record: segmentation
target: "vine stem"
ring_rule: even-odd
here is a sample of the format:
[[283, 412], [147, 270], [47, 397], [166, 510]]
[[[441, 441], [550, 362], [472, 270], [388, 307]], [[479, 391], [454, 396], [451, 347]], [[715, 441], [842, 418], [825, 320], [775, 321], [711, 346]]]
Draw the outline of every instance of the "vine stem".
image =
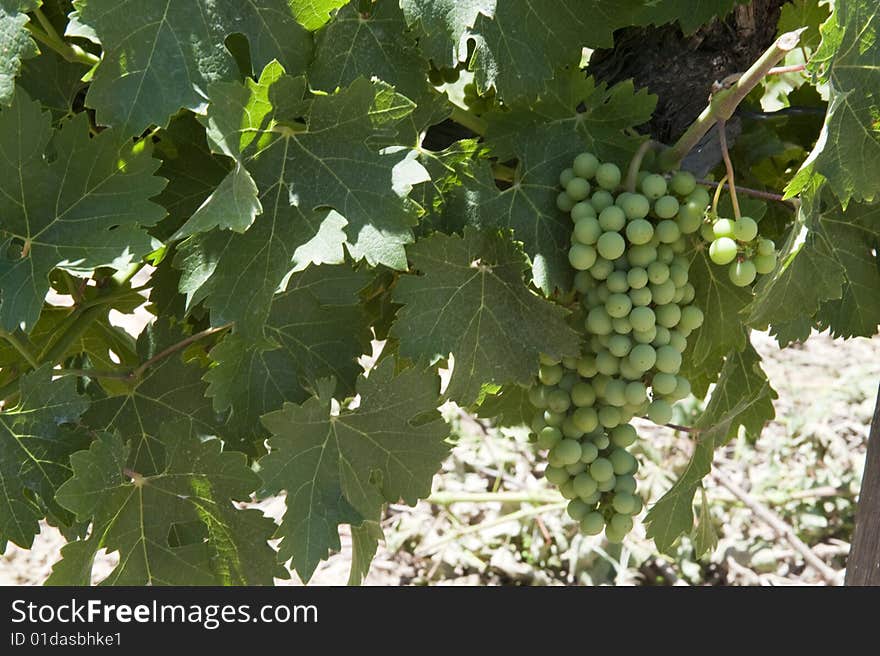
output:
[[560, 502], [560, 494], [539, 491], [486, 492], [471, 493], [463, 492], [436, 492], [426, 499], [427, 502], [436, 505], [451, 505], [457, 503], [490, 503], [494, 502], [505, 503], [537, 503], [542, 504]]
[[202, 339], [230, 329], [234, 324], [230, 323], [222, 326], [210, 328], [194, 334], [179, 342], [170, 346], [137, 367], [132, 373], [132, 377], [136, 379], [142, 377], [146, 370], [163, 359], [177, 352]]
[[60, 36], [52, 24], [41, 10], [37, 8], [33, 12], [43, 29], [38, 28], [35, 24], [28, 22], [25, 26], [35, 39], [55, 51], [67, 61], [74, 63], [80, 63], [92, 67], [100, 63], [100, 58], [74, 44], [69, 43]]
[[642, 161], [649, 151], [658, 148], [661, 144], [655, 141], [649, 139], [641, 144], [631, 160], [627, 172], [625, 183], [625, 187], [628, 192], [633, 193], [636, 191], [636, 187], [638, 176]]
[[728, 184], [735, 219], [739, 219], [741, 216], [736, 190], [733, 165], [729, 153], [726, 135], [726, 119], [719, 119], [717, 123], [722, 156], [724, 161], [727, 174]]
[[772, 75], [784, 74], [789, 73], [805, 71], [806, 67], [805, 62], [800, 64], [796, 64], [784, 66], [775, 67], [770, 69], [767, 74]]
[[477, 135], [484, 136], [488, 128], [488, 124], [485, 120], [469, 111], [457, 105], [454, 104], [449, 118], [453, 121], [472, 131]]
[[677, 431], [685, 432], [696, 435], [702, 432], [701, 429], [690, 427], [685, 426], [672, 423], [666, 423], [665, 426], [669, 428], [673, 429]]
[[661, 170], [670, 170], [676, 168], [685, 157], [719, 119], [726, 120], [731, 117], [740, 103], [748, 94], [775, 66], [786, 54], [797, 47], [802, 29], [782, 34], [752, 66], [729, 86], [711, 95], [709, 104], [673, 146], [661, 154], [660, 159]]
[[[737, 186], [737, 192], [745, 195], [768, 200], [776, 201], [787, 205], [796, 207], [798, 203], [793, 200], [786, 200], [782, 195], [741, 186]], [[715, 181], [703, 179], [697, 179], [696, 183], [700, 185], [715, 189], [720, 186], [725, 187], [729, 186], [725, 183], [720, 183]]]

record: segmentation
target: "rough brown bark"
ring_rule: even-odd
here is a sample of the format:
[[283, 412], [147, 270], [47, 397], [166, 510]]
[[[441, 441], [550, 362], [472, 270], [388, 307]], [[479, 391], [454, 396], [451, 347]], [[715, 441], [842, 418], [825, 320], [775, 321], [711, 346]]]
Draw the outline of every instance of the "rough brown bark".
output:
[[858, 505], [854, 537], [847, 564], [845, 584], [856, 586], [880, 585], [880, 391], [878, 396], [869, 436], [866, 460]]

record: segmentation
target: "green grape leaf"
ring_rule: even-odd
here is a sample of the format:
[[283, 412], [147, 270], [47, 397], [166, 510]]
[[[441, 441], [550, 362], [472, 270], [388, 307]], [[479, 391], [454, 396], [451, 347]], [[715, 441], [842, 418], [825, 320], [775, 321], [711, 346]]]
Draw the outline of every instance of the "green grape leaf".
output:
[[233, 431], [251, 441], [264, 434], [259, 423], [260, 416], [280, 408], [284, 402], [302, 403], [310, 396], [318, 379], [333, 376], [338, 382], [338, 391], [345, 396], [353, 395], [357, 376], [363, 371], [356, 359], [369, 350], [371, 334], [358, 293], [371, 281], [368, 273], [355, 271], [346, 265], [337, 266], [321, 265], [293, 275], [285, 292], [275, 296], [266, 326], [267, 344], [250, 344], [237, 334], [229, 335], [212, 350], [210, 355], [215, 364], [204, 377], [208, 384], [207, 395], [213, 399], [217, 412], [233, 409], [230, 421]]
[[22, 62], [21, 73], [18, 84], [32, 99], [39, 101], [44, 108], [49, 109], [55, 122], [63, 118], [72, 116], [75, 112], [74, 106], [77, 95], [86, 85], [81, 79], [88, 73], [88, 67], [82, 64], [69, 62], [53, 51], [48, 50], [36, 57]]
[[347, 4], [347, 0], [288, 0], [294, 14], [297, 19], [303, 26], [312, 31], [316, 30], [330, 20], [331, 14], [337, 9]]
[[378, 547], [378, 542], [385, 538], [379, 522], [366, 521], [360, 526], [351, 527], [352, 553], [350, 575], [348, 581], [348, 586], [359, 586], [367, 575]]
[[[217, 436], [231, 441], [234, 448], [240, 446], [235, 435], [228, 435], [224, 428], [224, 415], [214, 412], [209, 398], [204, 397], [207, 385], [201, 381], [202, 369], [194, 364], [185, 363], [180, 353], [172, 353], [149, 368], [139, 380], [132, 381], [125, 393], [110, 395], [93, 383], [88, 387], [93, 403], [82, 419], [86, 425], [99, 431], [114, 432], [133, 445], [135, 458], [132, 467], [143, 475], [151, 475], [161, 470], [164, 461], [163, 441], [158, 438], [163, 424], [186, 422], [192, 424], [194, 434], [204, 437]], [[162, 319], [147, 327], [137, 340], [139, 358], [144, 362], [187, 337], [177, 329], [169, 326], [167, 320]]]
[[[377, 150], [373, 145], [386, 143], [413, 105], [384, 84], [360, 79], [335, 94], [305, 98], [305, 79], [287, 77], [276, 63], [265, 69], [259, 83], [213, 85], [213, 103], [206, 119], [209, 139], [214, 149], [238, 160], [253, 178], [264, 211], [242, 235], [220, 229], [192, 237], [180, 245], [177, 264], [183, 271], [181, 290], [187, 293], [190, 307], [206, 298], [215, 326], [235, 321], [237, 331], [248, 339], [260, 336], [274, 294], [289, 271], [313, 264], [342, 262], [344, 243], [354, 258], [403, 270], [406, 266], [404, 244], [411, 242], [416, 208], [406, 197], [412, 185], [424, 179], [424, 169], [414, 161], [414, 152], [403, 149]], [[305, 125], [294, 120], [302, 117]]]
[[476, 412], [478, 416], [494, 420], [496, 425], [507, 426], [530, 425], [537, 411], [528, 398], [528, 388], [514, 384], [500, 386], [484, 385]]
[[[740, 425], [744, 428], [747, 437], [753, 440], [758, 438], [765, 424], [776, 416], [772, 401], [778, 397], [760, 366], [761, 360], [760, 356], [750, 343], [742, 351], [733, 350], [727, 355], [718, 380], [713, 390], [709, 401], [699, 421], [700, 426], [713, 426], [727, 422], [728, 428], [726, 435], [720, 435], [716, 440], [716, 446], [721, 446], [737, 435]], [[734, 408], [740, 408], [736, 414], [731, 413]]]
[[[149, 253], [153, 248], [152, 240], [140, 227], [153, 225], [164, 216], [164, 209], [149, 200], [161, 191], [165, 181], [153, 175], [158, 164], [143, 147], [120, 146], [112, 131], [105, 131], [93, 138], [89, 136], [87, 116], [81, 113], [69, 121], [53, 136], [49, 113], [41, 111], [38, 103], [31, 101], [22, 90], [18, 90], [12, 105], [0, 113], [0, 147], [6, 155], [0, 162], [0, 215], [4, 216], [0, 230], [0, 325], [10, 331], [22, 325], [29, 330], [39, 317], [44, 298], [49, 289], [48, 274], [56, 265], [85, 272], [100, 266], [125, 267], [136, 257]], [[55, 159], [49, 161], [45, 156], [50, 140]]]
[[88, 407], [88, 399], [77, 393], [75, 379], [67, 377], [51, 381], [51, 366], [45, 365], [39, 369], [24, 375], [20, 380], [20, 401], [14, 406], [0, 413], [0, 544], [5, 545], [8, 540], [24, 548], [30, 548], [34, 538], [40, 531], [39, 522], [46, 515], [47, 509], [54, 510], [56, 489], [70, 476], [69, 456], [89, 442], [87, 436], [72, 430], [72, 425]]
[[274, 436], [269, 440], [270, 453], [260, 460], [260, 474], [264, 482], [264, 494], [276, 494], [286, 489], [286, 513], [275, 537], [281, 537], [279, 560], [291, 560], [302, 579], [308, 580], [319, 562], [341, 546], [337, 528], [341, 522], [359, 526], [364, 520], [378, 521], [382, 505], [387, 501], [413, 503], [430, 493], [433, 476], [448, 453], [448, 447], [444, 441], [448, 431], [436, 410], [439, 403], [439, 377], [412, 367], [394, 376], [395, 360], [389, 357], [358, 382], [359, 404], [356, 409], [333, 412], [332, 398], [334, 383], [326, 380], [318, 385], [318, 394], [301, 405], [285, 404], [284, 409], [264, 415], [262, 421]]
[[835, 11], [822, 28], [822, 43], [812, 59], [810, 69], [828, 82], [830, 98], [824, 126], [814, 149], [786, 189], [786, 196], [791, 197], [817, 184], [817, 178], [825, 178], [845, 208], [851, 198], [869, 201], [877, 197], [880, 189], [880, 93], [880, 41], [876, 37], [876, 26], [880, 16], [880, 8], [874, 0], [841, 0], [835, 4]]
[[824, 2], [820, 4], [820, 0], [792, 0], [782, 5], [777, 26], [777, 37], [785, 33], [805, 28], [800, 35], [799, 44], [804, 47], [814, 49], [819, 45], [821, 37], [820, 32], [820, 27], [827, 19], [829, 15], [829, 8]]
[[400, 5], [408, 22], [418, 33], [419, 46], [427, 58], [433, 61], [437, 68], [452, 68], [465, 59], [466, 50], [463, 46], [463, 40], [472, 28], [479, 14], [492, 15], [497, 0], [400, 0]]
[[193, 425], [186, 421], [165, 423], [156, 437], [165, 455], [154, 473], [146, 476], [132, 469], [136, 446], [124, 442], [118, 435], [102, 433], [89, 449], [70, 456], [74, 475], [58, 490], [57, 501], [74, 512], [81, 521], [93, 520], [92, 538], [70, 551], [69, 545], [62, 554], [73, 562], [56, 570], [56, 584], [63, 576], [86, 578], [96, 550], [119, 551], [119, 563], [102, 583], [117, 585], [271, 585], [274, 575], [284, 575], [275, 564], [275, 553], [267, 542], [276, 526], [257, 509], [239, 510], [232, 502], [249, 500], [260, 479], [249, 469], [244, 454], [222, 451], [219, 439], [203, 440], [193, 431]]
[[88, 93], [87, 105], [96, 108], [98, 123], [117, 127], [126, 135], [138, 134], [150, 125], [166, 126], [169, 117], [182, 108], [200, 112], [205, 108], [209, 86], [216, 81], [239, 79], [239, 68], [224, 42], [231, 34], [243, 34], [249, 42], [251, 59], [257, 71], [276, 58], [294, 75], [304, 71], [312, 53], [312, 37], [296, 20], [287, 0], [250, 0], [246, 3], [229, 0], [141, 0], [135, 4], [108, 0], [75, 0], [75, 24], [90, 27], [104, 48], [104, 54]]
[[449, 398], [466, 405], [475, 401], [484, 382], [529, 384], [538, 373], [538, 353], [543, 352], [558, 359], [579, 354], [579, 335], [565, 323], [565, 311], [531, 292], [523, 281], [523, 271], [528, 268], [527, 260], [508, 236], [496, 232], [482, 233], [468, 227], [463, 237], [438, 234], [421, 240], [408, 249], [414, 269], [422, 275], [401, 278], [393, 293], [393, 299], [402, 305], [391, 333], [400, 340], [401, 356], [427, 361], [453, 353], [455, 363], [446, 394]]
[[23, 60], [37, 56], [40, 52], [25, 26], [30, 21], [26, 14], [40, 6], [40, 0], [3, 0], [0, 4], [0, 58], [0, 106], [9, 105], [15, 93], [15, 80], [20, 70]]
[[348, 86], [361, 76], [368, 79], [375, 77], [394, 87], [396, 91], [415, 103], [415, 108], [408, 118], [412, 123], [411, 134], [407, 135], [415, 143], [418, 133], [429, 125], [439, 122], [449, 114], [448, 105], [443, 97], [435, 91], [428, 81], [428, 65], [408, 32], [398, 0], [380, 0], [372, 4], [369, 14], [363, 14], [358, 10], [359, 0], [354, 0], [338, 11], [333, 20], [317, 33], [314, 58], [309, 71], [309, 81], [312, 87], [329, 91]]
[[699, 519], [697, 525], [692, 533], [691, 538], [694, 545], [695, 557], [700, 558], [706, 555], [710, 555], [715, 549], [718, 543], [718, 536], [713, 523], [710, 505], [704, 487], [700, 487], [701, 498]]

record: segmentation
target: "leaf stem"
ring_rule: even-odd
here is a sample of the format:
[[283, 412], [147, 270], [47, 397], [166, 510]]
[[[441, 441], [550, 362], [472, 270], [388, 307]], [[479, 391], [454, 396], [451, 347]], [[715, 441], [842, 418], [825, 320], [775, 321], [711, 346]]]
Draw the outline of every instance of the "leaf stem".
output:
[[179, 342], [170, 346], [146, 361], [136, 368], [132, 373], [132, 377], [139, 378], [152, 366], [163, 359], [177, 352], [202, 339], [230, 329], [234, 325], [231, 323], [217, 327], [209, 328], [198, 333], [194, 334]]
[[713, 197], [712, 204], [712, 215], [717, 217], [717, 208], [721, 193], [722, 189], [726, 186], [727, 176], [725, 175], [721, 180], [717, 186]]
[[80, 63], [92, 67], [101, 62], [100, 58], [74, 44], [69, 43], [62, 38], [48, 19], [39, 8], [32, 12], [43, 28], [42, 30], [30, 21], [25, 26], [36, 40], [52, 49], [67, 61], [74, 63]]
[[785, 66], [781, 66], [772, 68], [766, 73], [769, 75], [774, 75], [805, 71], [807, 65], [803, 63]]
[[676, 168], [683, 159], [719, 119], [726, 120], [732, 116], [737, 107], [748, 94], [774, 67], [784, 56], [798, 45], [802, 29], [783, 34], [768, 48], [756, 62], [731, 85], [711, 95], [709, 104], [679, 139], [674, 146], [662, 153], [660, 159], [661, 170], [670, 170]]
[[0, 336], [12, 345], [15, 349], [25, 360], [29, 364], [31, 368], [37, 369], [39, 365], [37, 357], [28, 344], [22, 341], [17, 334], [8, 332], [4, 330], [0, 330]]
[[[798, 203], [794, 201], [785, 199], [782, 195], [741, 186], [737, 186], [737, 192], [749, 196], [779, 202], [787, 205], [796, 207]], [[728, 184], [704, 179], [696, 179], [697, 184], [714, 189], [720, 186], [728, 187]]]
[[717, 123], [721, 151], [727, 173], [728, 185], [735, 219], [739, 219], [741, 216], [736, 190], [733, 165], [729, 153], [726, 135], [726, 119], [719, 119]]
[[449, 119], [472, 131], [476, 134], [484, 137], [488, 128], [488, 124], [485, 120], [469, 111], [457, 105], [453, 105]]
[[632, 193], [636, 192], [636, 187], [638, 176], [642, 161], [650, 150], [659, 148], [661, 144], [655, 141], [649, 139], [641, 144], [631, 160], [627, 172], [625, 183], [626, 190]]

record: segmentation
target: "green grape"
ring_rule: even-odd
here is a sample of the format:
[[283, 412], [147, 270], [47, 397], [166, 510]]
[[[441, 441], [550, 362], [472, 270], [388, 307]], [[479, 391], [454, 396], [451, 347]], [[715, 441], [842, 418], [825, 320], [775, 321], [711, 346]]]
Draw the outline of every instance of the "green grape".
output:
[[573, 233], [574, 239], [582, 244], [589, 245], [595, 244], [602, 232], [598, 219], [591, 216], [587, 216], [577, 220], [574, 226]]
[[654, 233], [654, 229], [651, 223], [645, 219], [639, 218], [630, 221], [626, 226], [626, 236], [630, 243], [637, 245], [648, 244], [651, 240]]
[[560, 363], [561, 361], [558, 359], [553, 357], [548, 354], [541, 352], [543, 353], [539, 353], [539, 360], [540, 364], [548, 366], [552, 366]]
[[547, 408], [547, 392], [548, 388], [542, 385], [535, 385], [529, 389], [528, 394], [529, 401], [535, 408], [542, 409]]
[[610, 337], [608, 351], [617, 358], [623, 358], [628, 354], [632, 346], [631, 340], [625, 335], [616, 334]]
[[579, 293], [584, 294], [591, 290], [595, 287], [595, 281], [589, 273], [588, 271], [578, 271], [574, 277], [574, 287]]
[[599, 372], [607, 376], [615, 376], [619, 371], [619, 358], [615, 357], [608, 351], [604, 349], [597, 354], [596, 359]]
[[573, 464], [579, 461], [581, 457], [581, 447], [578, 441], [571, 439], [562, 439], [550, 450], [554, 457], [563, 465], [568, 465]]
[[625, 272], [629, 269], [629, 265], [625, 255], [621, 255], [621, 256], [613, 261], [615, 270]]
[[577, 369], [577, 373], [584, 378], [593, 378], [598, 372], [595, 361], [595, 357], [592, 355], [585, 355], [578, 359]]
[[577, 496], [574, 491], [573, 484], [572, 480], [570, 478], [558, 487], [563, 497], [569, 500], [575, 499]]
[[678, 305], [671, 303], [665, 305], [657, 306], [655, 309], [656, 320], [659, 325], [668, 329], [676, 326], [679, 322], [681, 318], [681, 310]]
[[742, 216], [740, 218], [735, 220], [733, 228], [733, 236], [738, 240], [744, 242], [750, 242], [757, 237], [758, 231], [758, 226], [755, 220], [750, 217]]
[[690, 173], [686, 171], [676, 171], [673, 175], [670, 181], [670, 186], [674, 192], [676, 194], [682, 197], [685, 197], [692, 193], [696, 188], [696, 182], [694, 176]]
[[710, 245], [709, 252], [710, 259], [716, 264], [721, 265], [727, 264], [733, 261], [736, 257], [738, 249], [736, 242], [732, 239], [728, 237], [721, 237], [715, 241]]
[[589, 270], [592, 277], [597, 280], [604, 280], [614, 271], [614, 267], [613, 263], [604, 257], [599, 257]]
[[580, 439], [585, 434], [574, 423], [572, 417], [569, 415], [563, 420], [561, 428], [562, 435], [566, 438], [575, 439]]
[[615, 512], [625, 515], [630, 515], [636, 506], [635, 500], [633, 495], [627, 492], [616, 492], [612, 498], [612, 506]]
[[632, 267], [626, 274], [628, 286], [633, 289], [642, 289], [648, 282], [648, 274], [645, 268], [639, 267]]
[[579, 527], [581, 532], [586, 535], [592, 536], [600, 534], [605, 527], [604, 517], [598, 512], [592, 511], [581, 519]]
[[605, 306], [608, 315], [614, 318], [621, 318], [625, 317], [629, 314], [632, 307], [632, 302], [630, 298], [627, 294], [620, 293], [610, 294]]
[[543, 416], [544, 422], [548, 425], [556, 427], [560, 427], [564, 421], [566, 415], [559, 413], [555, 413], [549, 410], [544, 410]]
[[621, 414], [618, 408], [611, 406], [605, 406], [600, 409], [598, 413], [599, 423], [606, 428], [613, 428], [620, 424], [620, 418]]
[[564, 468], [548, 466], [545, 471], [544, 474], [545, 479], [550, 483], [554, 485], [559, 486], [568, 481], [570, 477]]
[[623, 210], [619, 207], [613, 205], [603, 209], [599, 215], [599, 222], [603, 230], [608, 231], [618, 231], [622, 229], [626, 223], [626, 217]]
[[[656, 347], [669, 344], [670, 338], [670, 331], [667, 327], [660, 325], [655, 326], [656, 332], [654, 340], [652, 340], [652, 345]], [[658, 317], [659, 322], [659, 313], [656, 313]], [[666, 307], [665, 305], [660, 307]]]
[[621, 178], [621, 171], [614, 163], [604, 163], [599, 165], [595, 173], [596, 180], [600, 187], [607, 190], [614, 190], [620, 184]]
[[676, 221], [682, 234], [691, 234], [697, 232], [703, 224], [703, 216], [704, 208], [698, 207], [694, 202], [690, 201], [679, 206], [679, 210]]
[[578, 381], [578, 377], [576, 373], [572, 371], [568, 371], [563, 362], [564, 371], [566, 370], [562, 378], [558, 384], [559, 388], [567, 393], [570, 392], [572, 386]]
[[571, 211], [571, 218], [574, 223], [589, 218], [596, 218], [596, 212], [592, 205], [589, 201], [580, 201], [574, 205]]
[[757, 251], [759, 255], [767, 256], [773, 254], [775, 251], [775, 243], [771, 240], [763, 238], [759, 240], [757, 247]]
[[649, 405], [647, 411], [648, 418], [655, 423], [660, 425], [664, 425], [671, 421], [672, 415], [672, 407], [667, 401], [660, 399], [654, 399]]
[[680, 323], [688, 330], [694, 330], [700, 327], [704, 320], [703, 312], [698, 307], [691, 305], [684, 307], [681, 311]]
[[607, 260], [613, 260], [621, 256], [626, 251], [626, 243], [622, 236], [616, 232], [605, 232], [599, 238], [597, 244], [597, 248], [600, 255]]
[[625, 448], [633, 444], [637, 438], [637, 433], [635, 428], [629, 424], [616, 426], [611, 432], [611, 443], [618, 447]]
[[643, 377], [643, 373], [635, 369], [625, 357], [620, 360], [620, 370], [619, 375], [627, 381], [635, 381], [639, 380]]
[[723, 237], [731, 238], [732, 239], [734, 235], [734, 220], [724, 218], [720, 218], [715, 221], [712, 226], [712, 231], [715, 238], [716, 239]]
[[674, 261], [669, 267], [669, 276], [676, 288], [682, 287], [688, 282], [689, 276], [687, 267], [680, 264]]
[[[654, 211], [657, 216], [662, 219], [671, 219], [676, 216], [679, 210], [679, 201], [673, 196], [667, 195], [661, 197], [654, 202]], [[676, 225], [676, 229], [678, 232], [678, 228]]]
[[640, 194], [628, 194], [624, 199], [620, 201], [620, 206], [625, 212], [627, 219], [633, 220], [646, 218], [650, 210], [650, 203], [646, 197]]
[[618, 270], [616, 270], [610, 274], [606, 280], [606, 284], [610, 292], [615, 293], [624, 293], [628, 291], [629, 287], [627, 276], [627, 272]]
[[570, 181], [575, 177], [575, 173], [572, 168], [565, 168], [560, 174], [559, 179], [560, 187], [565, 188]]
[[649, 305], [652, 301], [652, 295], [650, 290], [647, 286], [639, 289], [631, 289], [628, 294], [634, 306], [636, 307]]
[[645, 196], [652, 200], [658, 199], [666, 194], [667, 188], [667, 184], [665, 179], [662, 175], [656, 174], [650, 174], [644, 178], [641, 184], [641, 190]]
[[568, 194], [564, 191], [559, 193], [557, 197], [556, 202], [558, 209], [568, 214], [573, 208], [574, 202]]
[[586, 321], [586, 327], [589, 332], [595, 335], [603, 335], [608, 334], [612, 331], [611, 318], [603, 306], [599, 306], [589, 312]]
[[627, 335], [632, 331], [632, 327], [627, 317], [622, 317], [620, 318], [612, 318], [612, 325], [614, 332], [620, 335]]
[[777, 261], [775, 253], [768, 255], [756, 255], [753, 260], [757, 274], [767, 274], [771, 272], [775, 269]]
[[661, 244], [655, 248], [657, 248], [657, 261], [666, 265], [670, 265], [674, 259], [675, 255], [670, 245], [666, 244]]
[[460, 72], [458, 68], [445, 68], [441, 71], [443, 82], [449, 84], [453, 84], [459, 80], [460, 76]]
[[569, 250], [568, 257], [570, 263], [573, 268], [580, 271], [584, 271], [590, 269], [596, 261], [597, 256], [596, 249], [590, 246], [579, 243], [574, 243]]
[[648, 344], [637, 344], [631, 351], [628, 358], [631, 365], [638, 370], [643, 371], [647, 371], [653, 367], [656, 361], [656, 353], [654, 348]]
[[655, 261], [648, 265], [647, 269], [647, 273], [650, 283], [657, 284], [661, 284], [670, 278], [670, 270], [667, 265], [659, 261]]
[[579, 499], [575, 498], [568, 503], [567, 510], [567, 514], [574, 520], [579, 522], [580, 520], [593, 510], [589, 506]]
[[630, 314], [629, 319], [635, 331], [647, 331], [655, 325], [656, 319], [655, 313], [650, 307], [634, 307]]
[[[676, 349], [681, 353], [685, 351], [687, 343], [685, 336], [681, 334], [678, 330], [671, 330], [670, 333], [670, 338], [669, 345]], [[678, 327], [681, 328], [681, 322]]]
[[559, 364], [555, 364], [553, 365], [541, 365], [539, 369], [539, 379], [543, 384], [551, 386], [556, 384], [561, 380], [563, 373], [563, 367]]
[[[651, 328], [645, 331], [633, 331], [632, 337], [635, 342], [648, 345], [652, 344], [656, 336], [657, 331], [656, 326], [652, 326]], [[641, 373], [645, 372], [635, 369]]]
[[595, 391], [590, 383], [585, 381], [578, 381], [572, 388], [570, 393], [572, 404], [577, 407], [590, 407], [595, 403], [596, 397]]
[[581, 201], [585, 199], [589, 196], [591, 186], [587, 180], [579, 177], [573, 177], [565, 187], [566, 192], [573, 201]]
[[572, 415], [572, 421], [577, 427], [585, 433], [588, 433], [594, 430], [598, 427], [599, 423], [598, 415], [595, 409], [591, 407], [579, 407]]
[[635, 469], [635, 458], [627, 451], [625, 449], [617, 448], [608, 456], [609, 461], [612, 463], [615, 475], [620, 475], [631, 474]]
[[614, 492], [625, 492], [630, 494], [634, 494], [637, 488], [637, 483], [634, 476], [630, 475], [617, 476]]
[[657, 305], [664, 305], [672, 302], [672, 300], [676, 292], [675, 284], [669, 279], [664, 282], [656, 285], [651, 283], [649, 286], [653, 301]]
[[680, 254], [684, 253], [687, 249], [688, 243], [684, 236], [680, 234], [679, 238], [669, 244], [671, 249], [674, 254]]
[[692, 284], [688, 283], [682, 287], [682, 296], [681, 303], [686, 304], [691, 303], [695, 297], [695, 289]]
[[677, 384], [677, 377], [673, 374], [664, 373], [660, 372], [660, 373], [655, 374], [652, 380], [652, 387], [655, 393], [662, 395], [668, 395], [674, 392]]
[[616, 482], [616, 478], [613, 474], [609, 480], [603, 481], [598, 484], [597, 489], [600, 492], [607, 492], [612, 491]]
[[634, 506], [631, 515], [633, 516], [637, 515], [642, 511], [643, 507], [643, 503], [642, 499], [638, 495], [634, 495]]
[[428, 72], [428, 79], [432, 86], [441, 86], [444, 82], [442, 72], [438, 69], [431, 66]]
[[644, 402], [647, 398], [647, 393], [645, 384], [639, 381], [634, 381], [627, 384], [625, 390], [625, 396], [627, 404], [638, 405]]
[[610, 290], [608, 289], [606, 285], [599, 285], [597, 289], [596, 297], [598, 300], [598, 304], [606, 304], [611, 294]]
[[607, 375], [599, 374], [592, 380], [592, 384], [595, 390], [598, 398], [604, 397], [605, 391], [607, 384], [610, 379]]
[[625, 534], [615, 531], [609, 524], [605, 528], [605, 538], [607, 542], [614, 544], [618, 544], [622, 543], [625, 538]]
[[593, 442], [586, 440], [581, 442], [582, 453], [581, 458], [581, 462], [588, 464], [592, 463], [599, 455], [599, 449]]
[[707, 242], [711, 242], [715, 239], [714, 234], [711, 224], [707, 222], [703, 222], [700, 228], [701, 237]]
[[557, 427], [549, 426], [545, 426], [538, 434], [536, 444], [541, 449], [550, 449], [563, 439], [562, 432]]
[[583, 473], [579, 473], [573, 480], [574, 489], [578, 497], [582, 498], [588, 498], [597, 491], [597, 481], [593, 479], [591, 475], [585, 471]]
[[531, 428], [533, 433], [537, 436], [540, 432], [546, 425], [543, 418], [543, 413], [536, 413], [533, 417], [531, 423]]
[[561, 389], [556, 389], [548, 394], [548, 407], [552, 412], [559, 413], [563, 413], [567, 411], [570, 406], [570, 397], [568, 393]]
[[656, 366], [659, 371], [665, 373], [676, 374], [680, 370], [682, 359], [682, 355], [672, 346], [667, 345], [659, 347], [656, 351]]
[[573, 164], [574, 172], [579, 176], [586, 179], [592, 178], [599, 167], [599, 161], [593, 153], [585, 152], [575, 157]]
[[570, 356], [564, 356], [562, 359], [562, 363], [564, 368], [572, 371], [576, 369], [577, 365], [577, 358]]
[[710, 204], [711, 200], [709, 192], [703, 187], [697, 187], [687, 198], [688, 202], [693, 202], [702, 209], [704, 209]]
[[566, 466], [565, 469], [568, 474], [573, 477], [579, 474], [584, 472], [587, 468], [585, 464], [579, 461], [579, 462]]
[[687, 397], [691, 394], [691, 386], [688, 380], [681, 376], [677, 376], [677, 382], [676, 387], [673, 394], [678, 401]]
[[593, 193], [590, 201], [597, 213], [614, 204], [614, 197], [607, 191], [600, 189]]
[[670, 244], [678, 240], [681, 235], [678, 225], [673, 220], [666, 219], [657, 224], [655, 231], [655, 237], [656, 235], [663, 244]]
[[589, 471], [593, 479], [598, 483], [609, 480], [614, 474], [614, 469], [612, 464], [607, 458], [600, 457], [590, 464]]
[[[624, 536], [632, 530], [633, 526], [633, 519], [628, 515], [615, 513], [612, 517], [609, 523], [609, 528], [611, 528], [615, 534]], [[606, 531], [606, 538], [607, 536], [607, 529]]]
[[750, 285], [754, 280], [756, 276], [756, 267], [749, 259], [744, 261], [732, 263], [729, 269], [729, 277], [732, 283], [739, 287], [744, 287]]
[[625, 392], [626, 383], [619, 379], [612, 379], [606, 387], [605, 398], [606, 402], [615, 407], [621, 407], [626, 403]]
[[643, 244], [641, 245], [636, 245], [629, 249], [627, 254], [627, 258], [631, 266], [640, 267], [645, 267], [657, 259], [657, 249], [649, 244]]

